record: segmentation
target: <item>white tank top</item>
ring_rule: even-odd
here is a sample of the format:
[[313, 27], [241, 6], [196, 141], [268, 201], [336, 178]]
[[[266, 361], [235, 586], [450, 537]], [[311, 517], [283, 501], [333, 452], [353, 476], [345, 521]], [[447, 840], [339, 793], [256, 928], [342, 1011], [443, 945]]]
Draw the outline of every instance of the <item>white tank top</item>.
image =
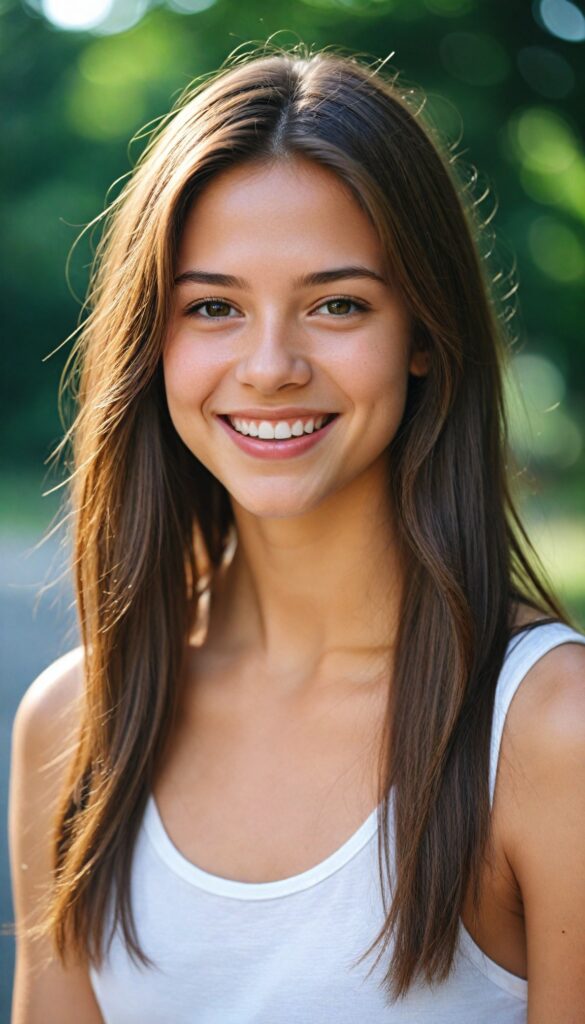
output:
[[[281, 880], [258, 884], [229, 880], [199, 869], [179, 852], [166, 833], [152, 794], [148, 802], [133, 858], [131, 896], [140, 945], [157, 966], [149, 969], [133, 964], [117, 931], [100, 971], [90, 968], [90, 979], [106, 1024], [364, 1024], [495, 1024], [525, 1024], [528, 982], [504, 969], [482, 953], [462, 924], [453, 970], [447, 981], [435, 985], [417, 984], [400, 1000], [391, 1004], [380, 984], [389, 949], [369, 978], [365, 978], [379, 948], [358, 966], [353, 965], [377, 934], [383, 920], [377, 857], [377, 808], [343, 846], [319, 864], [298, 875]], [[529, 669], [550, 649], [567, 642], [585, 643], [585, 637], [562, 624], [549, 623], [511, 640], [496, 690], [490, 757], [490, 796], [493, 801], [500, 745], [506, 714], [516, 690]]]

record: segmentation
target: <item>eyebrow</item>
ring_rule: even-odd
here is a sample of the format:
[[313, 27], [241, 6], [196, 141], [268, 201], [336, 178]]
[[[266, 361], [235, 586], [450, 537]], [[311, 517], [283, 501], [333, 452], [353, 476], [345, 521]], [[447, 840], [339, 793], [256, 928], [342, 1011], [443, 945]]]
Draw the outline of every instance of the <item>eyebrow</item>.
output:
[[[293, 281], [293, 287], [297, 289], [326, 284], [348, 278], [370, 279], [386, 285], [388, 284], [387, 280], [372, 269], [359, 265], [355, 265], [320, 271], [301, 276]], [[249, 282], [242, 278], [231, 275], [209, 272], [197, 269], [192, 269], [182, 273], [175, 278], [175, 285], [180, 285], [186, 283], [195, 283], [230, 288], [237, 288], [245, 291], [251, 289]]]

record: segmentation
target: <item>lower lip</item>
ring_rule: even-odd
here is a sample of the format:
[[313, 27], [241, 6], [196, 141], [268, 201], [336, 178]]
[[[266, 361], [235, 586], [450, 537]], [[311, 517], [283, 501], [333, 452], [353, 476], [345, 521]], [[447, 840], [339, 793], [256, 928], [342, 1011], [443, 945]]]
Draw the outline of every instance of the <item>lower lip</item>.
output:
[[338, 418], [336, 415], [329, 423], [315, 432], [298, 437], [284, 440], [263, 441], [239, 433], [220, 417], [217, 417], [218, 421], [234, 442], [243, 451], [260, 459], [278, 460], [297, 456], [302, 454], [320, 442], [328, 433]]

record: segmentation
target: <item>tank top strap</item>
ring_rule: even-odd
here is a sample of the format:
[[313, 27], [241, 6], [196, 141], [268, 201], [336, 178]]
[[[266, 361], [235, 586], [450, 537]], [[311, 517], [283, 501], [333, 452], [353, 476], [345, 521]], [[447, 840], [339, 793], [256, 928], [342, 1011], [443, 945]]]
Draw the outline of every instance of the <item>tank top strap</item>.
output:
[[512, 700], [519, 686], [528, 672], [540, 658], [559, 645], [570, 642], [585, 644], [585, 636], [563, 623], [546, 623], [516, 635], [510, 640], [496, 688], [490, 747], [490, 806], [493, 802], [502, 736], [506, 718]]

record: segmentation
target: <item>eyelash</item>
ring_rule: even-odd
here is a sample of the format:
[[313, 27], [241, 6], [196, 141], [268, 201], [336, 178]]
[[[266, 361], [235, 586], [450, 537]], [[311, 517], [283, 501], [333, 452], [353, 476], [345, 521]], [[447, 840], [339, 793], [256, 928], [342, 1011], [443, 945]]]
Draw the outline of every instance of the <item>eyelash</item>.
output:
[[[355, 307], [354, 311], [344, 314], [327, 314], [333, 319], [345, 319], [354, 315], [368, 311], [370, 307], [364, 302], [346, 295], [337, 295], [329, 298], [316, 309], [319, 309], [331, 303], [339, 301], [344, 301], [349, 303]], [[228, 306], [231, 309], [236, 308], [226, 300], [218, 297], [208, 297], [197, 302], [190, 306], [186, 310], [186, 315], [191, 316], [195, 315], [204, 307], [210, 304], [215, 303]], [[233, 318], [229, 316], [214, 317], [210, 316], [204, 317], [200, 319], [219, 320], [227, 320]]]

